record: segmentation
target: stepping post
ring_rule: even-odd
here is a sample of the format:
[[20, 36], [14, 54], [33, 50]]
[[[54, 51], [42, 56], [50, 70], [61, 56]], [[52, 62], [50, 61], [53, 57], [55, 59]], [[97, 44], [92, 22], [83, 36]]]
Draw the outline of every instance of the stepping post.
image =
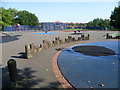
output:
[[16, 61], [13, 59], [11, 59], [7, 62], [8, 66], [9, 73], [10, 79], [10, 81], [15, 82], [17, 82], [18, 78], [17, 80], [17, 74]]
[[31, 52], [28, 45], [25, 45], [25, 51], [27, 60], [28, 59], [32, 57], [31, 53], [29, 52]]

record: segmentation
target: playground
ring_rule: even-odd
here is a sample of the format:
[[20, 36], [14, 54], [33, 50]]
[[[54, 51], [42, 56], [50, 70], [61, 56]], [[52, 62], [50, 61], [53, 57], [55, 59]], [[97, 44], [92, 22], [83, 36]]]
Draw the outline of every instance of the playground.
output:
[[[13, 59], [16, 60], [17, 66], [17, 71], [19, 82], [19, 87], [22, 88], [52, 88], [54, 89], [59, 88], [63, 88], [66, 84], [64, 81], [60, 82], [59, 77], [54, 73], [58, 70], [54, 67], [53, 66], [53, 57], [58, 51], [63, 49], [72, 45], [80, 44], [93, 42], [104, 41], [111, 41], [111, 39], [106, 39], [105, 35], [108, 33], [119, 33], [116, 31], [81, 31], [80, 33], [87, 35], [88, 34], [90, 35], [90, 39], [88, 40], [84, 40], [67, 43], [65, 43], [58, 45], [50, 47], [41, 51], [37, 53], [31, 58], [28, 59], [24, 58], [25, 54], [25, 45], [33, 43], [39, 46], [42, 42], [44, 40], [52, 41], [55, 37], [59, 37], [63, 41], [66, 37], [71, 36], [75, 38], [77, 38], [82, 35], [80, 34], [74, 34], [74, 32], [53, 31], [50, 31], [46, 33], [42, 31], [41, 32], [37, 31], [35, 32], [31, 31], [23, 32], [15, 31], [13, 32], [1, 32], [2, 37], [1, 35], [2, 40], [0, 45], [2, 45], [2, 49], [1, 47], [2, 53], [2, 57], [1, 70], [3, 70], [2, 77], [3, 83], [2, 81], [3, 88], [7, 87], [11, 84], [7, 66], [7, 62], [9, 59]], [[57, 63], [56, 61], [55, 65]], [[62, 87], [61, 85], [62, 83]], [[117, 88], [116, 86], [115, 88]]]

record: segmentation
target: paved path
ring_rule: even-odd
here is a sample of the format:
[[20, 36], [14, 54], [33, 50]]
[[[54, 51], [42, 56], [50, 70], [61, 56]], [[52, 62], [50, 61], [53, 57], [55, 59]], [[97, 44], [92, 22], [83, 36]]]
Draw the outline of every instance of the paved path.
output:
[[[55, 76], [52, 70], [52, 63], [51, 65], [52, 58], [57, 51], [56, 48], [64, 48], [64, 47], [76, 44], [88, 42], [93, 41], [101, 41], [106, 40], [105, 37], [102, 37], [108, 32], [94, 32], [88, 31], [90, 32], [82, 32], [88, 34], [90, 34], [90, 40], [88, 41], [83, 41], [71, 43], [59, 45], [55, 47], [52, 47], [48, 49], [42, 51], [32, 57], [33, 58], [28, 59], [24, 59], [19, 57], [20, 55], [24, 54], [24, 46], [27, 44], [34, 43], [37, 45], [41, 44], [43, 39], [52, 40], [56, 37], [60, 37], [60, 39], [64, 39], [65, 38], [69, 35], [76, 37], [80, 36], [78, 35], [72, 35], [72, 32], [58, 32], [58, 34], [48, 35], [35, 34], [32, 32], [16, 33], [8, 34], [12, 36], [13, 37], [10, 37], [4, 34], [3, 36], [5, 36], [5, 39], [2, 45], [2, 68], [3, 72], [2, 76], [3, 82], [3, 86], [7, 86], [9, 82], [9, 79], [6, 66], [7, 66], [7, 61], [12, 58], [16, 60], [17, 61], [18, 75], [20, 82], [21, 87], [34, 88], [60, 88], [61, 86]], [[5, 82], [7, 81], [8, 83]]]

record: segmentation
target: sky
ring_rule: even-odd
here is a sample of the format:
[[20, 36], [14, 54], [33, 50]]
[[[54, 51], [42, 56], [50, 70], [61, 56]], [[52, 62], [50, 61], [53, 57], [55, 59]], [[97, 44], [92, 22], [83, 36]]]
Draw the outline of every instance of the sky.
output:
[[61, 0], [57, 0], [57, 2], [54, 0], [52, 0], [48, 2], [48, 0], [43, 0], [45, 1], [39, 0], [28, 0], [15, 0], [17, 1], [11, 0], [6, 0], [2, 1], [2, 7], [6, 8], [6, 9], [10, 8], [14, 8], [18, 10], [26, 10], [30, 12], [35, 14], [38, 18], [40, 23], [41, 22], [53, 22], [57, 20], [60, 20], [58, 21], [63, 22], [86, 23], [94, 19], [95, 18], [109, 19], [110, 16], [112, 11], [114, 10], [114, 8], [118, 6], [118, 1], [120, 0], [115, 0], [113, 3], [113, 0], [99, 0], [101, 1], [89, 0], [80, 1], [76, 0], [67, 0], [66, 2]]

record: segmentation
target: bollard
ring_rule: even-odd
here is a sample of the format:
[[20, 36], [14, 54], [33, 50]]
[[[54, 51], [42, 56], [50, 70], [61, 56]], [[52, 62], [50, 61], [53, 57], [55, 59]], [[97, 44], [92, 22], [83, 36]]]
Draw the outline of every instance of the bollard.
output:
[[32, 45], [32, 53], [33, 55], [37, 52], [36, 47], [34, 43], [30, 44]]
[[11, 59], [7, 62], [8, 66], [9, 73], [10, 79], [10, 81], [16, 82], [18, 79], [17, 78], [17, 74], [16, 61], [13, 59]]
[[39, 48], [42, 48], [42, 44], [40, 44]]
[[81, 35], [82, 40], [84, 40], [84, 35]]
[[65, 37], [65, 43], [67, 43], [67, 39]]
[[51, 47], [52, 46], [50, 41], [46, 42], [48, 43], [48, 47]]
[[29, 52], [31, 52], [28, 45], [25, 45], [25, 51], [27, 60], [28, 59], [32, 57], [31, 53]]
[[62, 44], [62, 40], [59, 40], [60, 44]]
[[57, 36], [56, 38], [55, 36], [55, 40], [58, 40]]
[[43, 49], [44, 49], [48, 48], [48, 44], [46, 40], [44, 43], [43, 41]]
[[45, 43], [45, 40], [41, 41], [44, 43]]
[[107, 32], [106, 37], [106, 39], [109, 39], [109, 34]]
[[34, 44], [32, 44], [34, 43], [30, 44], [30, 49], [33, 49], [34, 48]]
[[72, 40], [73, 42], [77, 40], [73, 37]]
[[60, 40], [59, 36], [58, 39], [59, 40]]
[[55, 41], [52, 41], [52, 46], [55, 46]]
[[68, 41], [70, 42], [74, 41], [73, 40], [72, 36], [68, 36]]
[[7, 63], [8, 67], [9, 75], [11, 83], [11, 88], [15, 88], [15, 89], [19, 88], [17, 74], [17, 66], [16, 68], [17, 65], [15, 60], [14, 59], [10, 59]]
[[69, 39], [73, 38], [71, 37], [73, 36], [68, 36]]
[[88, 41], [90, 36], [88, 33]]
[[120, 39], [120, 36], [117, 36], [117, 39]]
[[59, 43], [59, 37], [55, 37], [55, 45], [58, 45]]
[[33, 42], [31, 45], [30, 43], [30, 50], [32, 55], [34, 55], [37, 51], [35, 46]]
[[81, 39], [81, 37], [78, 37], [77, 41], [80, 41]]

